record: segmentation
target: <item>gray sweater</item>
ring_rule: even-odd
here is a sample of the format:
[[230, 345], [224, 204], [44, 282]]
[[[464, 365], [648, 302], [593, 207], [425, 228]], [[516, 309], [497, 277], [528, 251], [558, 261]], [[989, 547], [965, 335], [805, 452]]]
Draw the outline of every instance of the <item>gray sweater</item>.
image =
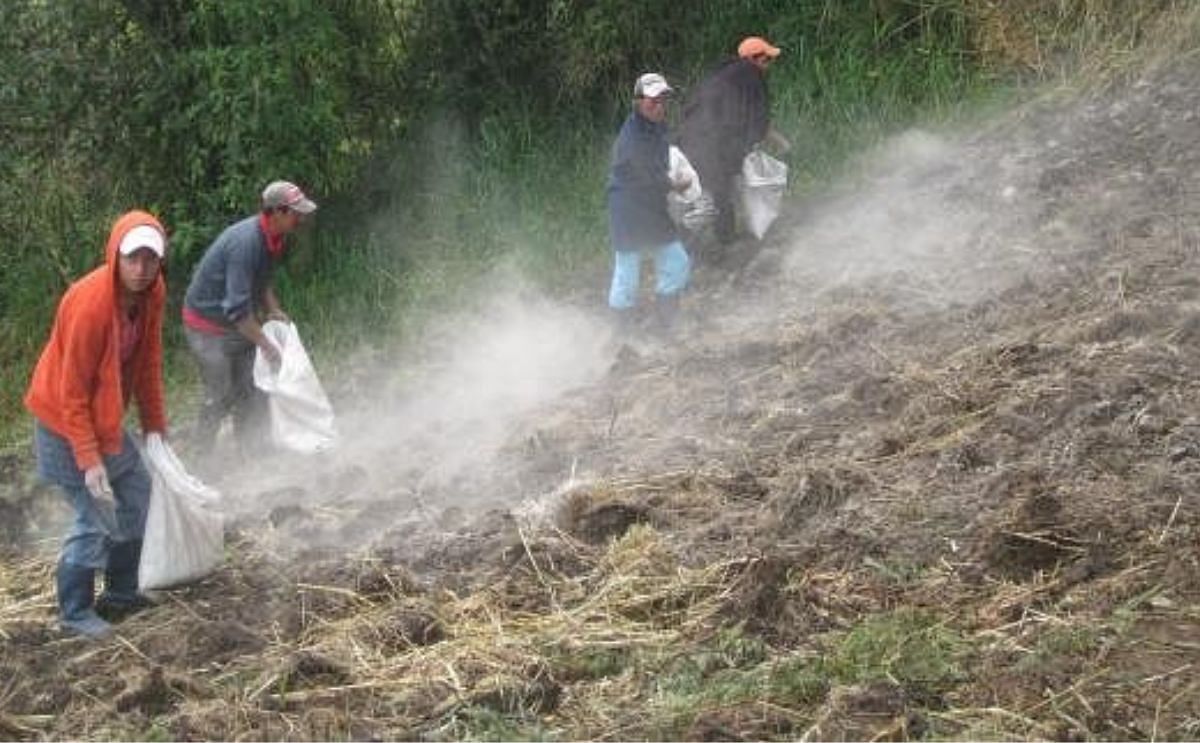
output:
[[259, 216], [254, 214], [226, 228], [211, 245], [195, 268], [184, 301], [185, 306], [212, 322], [228, 327], [237, 323], [261, 305], [264, 290], [269, 284], [275, 264], [267, 248], [267, 239], [259, 224]]

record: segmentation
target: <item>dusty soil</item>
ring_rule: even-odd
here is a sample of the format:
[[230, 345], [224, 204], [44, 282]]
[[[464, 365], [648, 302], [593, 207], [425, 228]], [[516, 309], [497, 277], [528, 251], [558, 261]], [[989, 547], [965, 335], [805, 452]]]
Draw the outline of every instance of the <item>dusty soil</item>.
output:
[[[8, 549], [0, 583], [0, 738], [357, 739], [565, 738], [806, 739], [1185, 739], [1200, 736], [1200, 223], [1200, 93], [1194, 62], [1082, 100], [1043, 100], [963, 138], [909, 137], [873, 157], [862, 179], [787, 214], [771, 238], [734, 271], [702, 267], [677, 341], [640, 339], [614, 349], [608, 374], [516, 421], [486, 476], [430, 483], [421, 471], [397, 470], [386, 479], [351, 461], [292, 463], [229, 528], [229, 561], [218, 573], [120, 624], [117, 638], [98, 644], [64, 637], [53, 622], [52, 557], [28, 547]], [[921, 629], [896, 640], [873, 666], [838, 667], [851, 644], [898, 617]], [[686, 669], [711, 690], [738, 673], [759, 673], [755, 695], [667, 694]], [[806, 685], [777, 682], [796, 663], [823, 670]], [[11, 540], [33, 507], [21, 501], [2, 519]], [[930, 640], [923, 658], [903, 660], [916, 635]]]

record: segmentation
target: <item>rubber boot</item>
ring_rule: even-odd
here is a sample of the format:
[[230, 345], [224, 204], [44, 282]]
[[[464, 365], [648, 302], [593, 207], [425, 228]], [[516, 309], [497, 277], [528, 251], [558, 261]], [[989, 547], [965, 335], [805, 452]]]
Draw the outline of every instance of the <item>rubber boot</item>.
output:
[[66, 630], [92, 638], [102, 638], [111, 633], [112, 629], [110, 624], [99, 617], [94, 608], [95, 570], [61, 561], [58, 566], [56, 578], [60, 618], [60, 623]]
[[669, 295], [657, 295], [655, 305], [654, 328], [657, 335], [663, 338], [671, 338], [675, 333], [680, 307], [680, 297], [677, 293]]
[[116, 621], [153, 604], [138, 592], [138, 573], [142, 548], [142, 539], [114, 543], [110, 550], [108, 562], [105, 572], [105, 588], [96, 603], [96, 611], [102, 617], [110, 621]]
[[638, 333], [638, 313], [636, 308], [615, 309], [611, 309], [611, 326], [615, 339], [621, 343], [626, 343], [635, 339]]

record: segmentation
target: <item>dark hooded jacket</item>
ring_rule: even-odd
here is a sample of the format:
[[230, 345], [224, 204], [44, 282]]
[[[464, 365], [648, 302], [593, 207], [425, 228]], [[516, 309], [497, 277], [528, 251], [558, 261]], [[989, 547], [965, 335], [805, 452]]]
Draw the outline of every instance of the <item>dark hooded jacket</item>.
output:
[[649, 121], [635, 109], [624, 122], [614, 146], [607, 190], [612, 246], [617, 251], [636, 250], [660, 247], [678, 239], [668, 208], [667, 196], [671, 188], [668, 172], [669, 160], [666, 124]]
[[700, 174], [701, 182], [707, 186], [709, 179], [730, 177], [739, 172], [744, 158], [767, 134], [769, 122], [769, 99], [765, 79], [761, 70], [748, 60], [738, 58], [724, 62], [696, 85], [685, 101], [678, 131], [678, 145]]

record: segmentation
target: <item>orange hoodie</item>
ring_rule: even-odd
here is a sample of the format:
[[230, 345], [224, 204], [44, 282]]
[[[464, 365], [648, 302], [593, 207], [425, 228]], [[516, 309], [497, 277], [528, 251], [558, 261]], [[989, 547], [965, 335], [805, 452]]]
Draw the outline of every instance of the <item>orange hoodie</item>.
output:
[[[122, 420], [127, 401], [123, 393], [119, 343], [120, 337], [118, 247], [123, 236], [134, 227], [147, 224], [165, 233], [159, 220], [145, 211], [131, 211], [121, 216], [113, 226], [105, 250], [106, 262], [69, 286], [59, 305], [51, 334], [34, 371], [24, 400], [27, 408], [49, 429], [69, 440], [78, 466], [82, 471], [102, 462], [101, 455], [119, 454], [123, 443]], [[147, 293], [136, 321], [140, 324], [139, 340], [128, 365], [132, 397], [136, 399], [143, 432], [165, 432], [166, 422], [162, 368], [161, 327], [166, 294], [165, 281], [161, 272]]]

